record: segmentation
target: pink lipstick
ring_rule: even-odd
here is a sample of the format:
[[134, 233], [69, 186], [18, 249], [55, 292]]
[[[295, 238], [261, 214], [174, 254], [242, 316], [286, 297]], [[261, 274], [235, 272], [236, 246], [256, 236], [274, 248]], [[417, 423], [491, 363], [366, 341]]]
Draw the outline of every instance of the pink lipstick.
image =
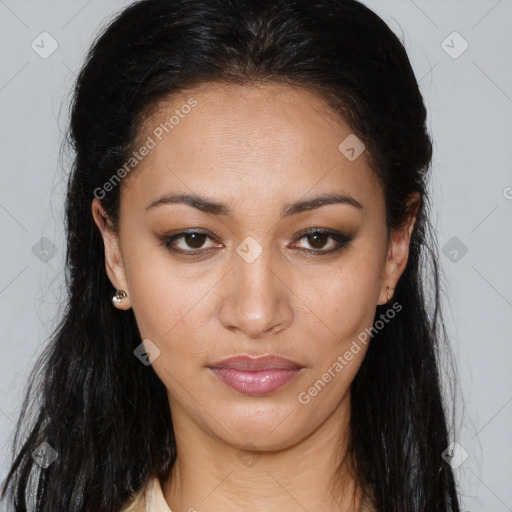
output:
[[259, 357], [252, 357], [245, 355], [241, 355], [223, 360], [208, 367], [218, 379], [233, 389], [243, 394], [259, 396], [271, 393], [282, 387], [300, 372], [303, 366], [283, 357], [272, 355], [266, 355]]

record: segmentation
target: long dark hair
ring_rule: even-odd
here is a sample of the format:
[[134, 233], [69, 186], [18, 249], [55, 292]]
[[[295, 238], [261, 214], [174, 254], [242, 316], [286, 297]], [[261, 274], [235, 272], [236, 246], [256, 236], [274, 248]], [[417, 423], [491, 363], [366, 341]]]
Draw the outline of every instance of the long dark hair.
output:
[[[437, 241], [429, 220], [428, 173], [432, 156], [432, 143], [426, 127], [426, 110], [403, 43], [375, 13], [354, 0], [141, 0], [122, 11], [96, 39], [79, 74], [72, 103], [69, 141], [76, 155], [67, 188], [66, 211], [67, 242], [66, 275], [68, 298], [62, 319], [34, 371], [19, 421], [13, 464], [1, 491], [16, 512], [92, 511], [115, 512], [154, 475], [162, 479], [168, 476], [177, 454], [166, 389], [151, 367], [142, 366], [132, 352], [141, 342], [133, 311], [121, 311], [111, 307], [113, 289], [105, 271], [103, 241], [90, 213], [94, 191], [103, 186], [130, 156], [143, 116], [171, 93], [212, 81], [236, 84], [279, 82], [315, 91], [348, 122], [355, 134], [365, 143], [386, 198], [386, 222], [389, 231], [401, 225], [409, 212], [407, 198], [416, 191], [422, 198], [410, 244], [409, 260], [392, 299], [403, 307], [398, 316], [375, 334], [352, 386], [350, 450], [357, 463], [358, 477], [370, 486], [379, 512], [460, 512], [451, 466], [441, 456], [448, 445], [447, 410], [441, 394], [441, 356], [447, 338], [440, 308], [441, 279], [437, 257]], [[33, 451], [45, 441], [57, 452], [57, 460], [44, 470], [33, 460]], [[120, 187], [114, 187], [101, 200], [107, 215], [117, 224]], [[384, 310], [377, 305], [376, 321]]]

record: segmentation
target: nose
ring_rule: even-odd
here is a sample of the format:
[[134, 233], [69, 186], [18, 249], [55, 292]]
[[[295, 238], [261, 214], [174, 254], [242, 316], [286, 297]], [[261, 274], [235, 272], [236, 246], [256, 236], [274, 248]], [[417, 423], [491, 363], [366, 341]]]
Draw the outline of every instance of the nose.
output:
[[220, 310], [220, 320], [224, 327], [232, 331], [236, 331], [252, 339], [257, 339], [282, 331], [290, 325], [293, 319], [293, 312], [290, 306], [290, 296], [292, 292], [286, 285], [287, 280], [283, 269], [275, 261], [271, 261], [270, 251], [264, 251], [257, 259], [249, 263], [235, 253], [233, 259], [233, 268], [228, 277], [228, 281]]

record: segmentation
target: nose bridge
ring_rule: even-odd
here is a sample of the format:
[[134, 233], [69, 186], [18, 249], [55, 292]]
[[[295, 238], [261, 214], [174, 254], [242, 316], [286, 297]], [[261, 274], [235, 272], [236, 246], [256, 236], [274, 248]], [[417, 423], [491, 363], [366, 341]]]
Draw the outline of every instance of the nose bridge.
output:
[[272, 298], [267, 295], [271, 292], [275, 293], [276, 289], [272, 290], [271, 282], [275, 280], [275, 275], [272, 270], [271, 251], [268, 250], [263, 252], [252, 261], [248, 262], [240, 256], [236, 266], [236, 271], [239, 288], [238, 293], [243, 293], [244, 297], [259, 301], [268, 305], [268, 300]]
[[233, 255], [233, 270], [229, 296], [223, 308], [223, 315], [222, 320], [226, 328], [243, 330], [248, 336], [255, 337], [274, 330], [288, 321], [291, 315], [286, 299], [286, 293], [281, 282], [276, 275], [278, 266], [277, 259], [269, 247], [264, 248], [258, 241], [251, 237], [247, 237], [236, 249]]

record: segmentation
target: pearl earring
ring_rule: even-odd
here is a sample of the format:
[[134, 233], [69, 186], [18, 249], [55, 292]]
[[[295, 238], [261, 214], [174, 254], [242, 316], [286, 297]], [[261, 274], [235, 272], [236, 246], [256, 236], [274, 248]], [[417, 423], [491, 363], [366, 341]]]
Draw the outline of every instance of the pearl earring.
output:
[[387, 291], [387, 295], [388, 303], [390, 302], [391, 298], [390, 293], [389, 295], [389, 290], [395, 290], [395, 288], [392, 288], [388, 286], [386, 286]]
[[121, 303], [122, 299], [126, 297], [127, 295], [125, 291], [123, 290], [117, 290], [115, 294], [112, 298], [112, 303], [115, 307], [119, 305]]

